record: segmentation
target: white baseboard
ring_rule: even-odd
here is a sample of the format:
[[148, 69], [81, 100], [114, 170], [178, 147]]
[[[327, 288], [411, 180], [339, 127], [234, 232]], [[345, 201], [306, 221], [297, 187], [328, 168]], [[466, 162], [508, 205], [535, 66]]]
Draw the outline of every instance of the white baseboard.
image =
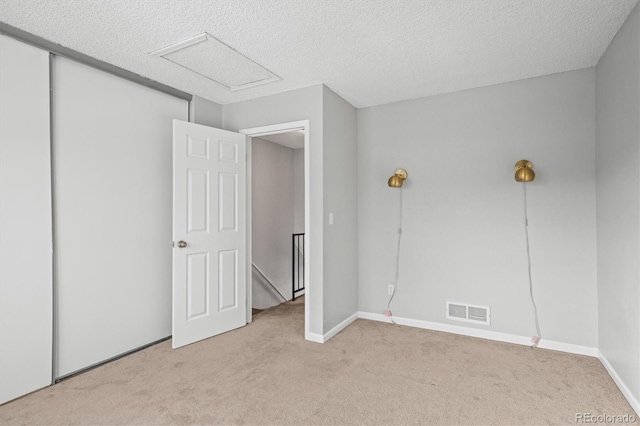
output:
[[325, 333], [323, 337], [325, 342], [333, 337], [349, 325], [359, 318], [359, 314], [360, 313], [356, 312], [350, 316], [330, 330], [329, 332]]
[[610, 363], [600, 350], [598, 350], [598, 357], [601, 362], [620, 390], [631, 406], [635, 411], [640, 417], [640, 401], [633, 395], [628, 387], [618, 374]]
[[305, 340], [317, 343], [324, 343], [324, 340], [323, 335], [318, 334], [309, 332], [305, 334]]
[[308, 333], [305, 335], [305, 339], [311, 341], [318, 343], [325, 343], [349, 325], [359, 318], [359, 314], [360, 313], [356, 312], [350, 316], [323, 335], [312, 333]]
[[[528, 346], [531, 346], [530, 337], [516, 335], [449, 324], [431, 322], [422, 320], [411, 319], [394, 316], [393, 319], [395, 323], [413, 327], [462, 335], [479, 338]], [[537, 347], [541, 348], [594, 357], [598, 357], [598, 350], [597, 348], [552, 341], [541, 339]], [[391, 323], [391, 319], [382, 314], [362, 312], [358, 312], [358, 317], [364, 319], [377, 321]]]

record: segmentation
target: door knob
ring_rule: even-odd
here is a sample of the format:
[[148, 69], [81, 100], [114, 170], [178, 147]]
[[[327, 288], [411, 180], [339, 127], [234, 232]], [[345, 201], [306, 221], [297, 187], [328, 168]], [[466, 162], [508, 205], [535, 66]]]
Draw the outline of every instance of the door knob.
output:
[[187, 247], [187, 243], [184, 241], [179, 241], [178, 244], [177, 244], [179, 248], [183, 248]]

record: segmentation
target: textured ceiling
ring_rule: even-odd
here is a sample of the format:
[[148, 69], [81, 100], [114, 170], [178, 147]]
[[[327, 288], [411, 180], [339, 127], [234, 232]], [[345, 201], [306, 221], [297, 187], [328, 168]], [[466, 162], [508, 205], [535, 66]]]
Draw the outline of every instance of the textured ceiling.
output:
[[[594, 66], [638, 0], [305, 0], [1, 0], [0, 21], [171, 86], [219, 103], [229, 103], [322, 83], [328, 86], [358, 108]], [[160, 57], [151, 57], [147, 53], [206, 31], [281, 77], [282, 81], [233, 93]]]
[[260, 136], [260, 138], [292, 149], [297, 149], [304, 148], [304, 133], [299, 131], [293, 131], [291, 132], [281, 133], [272, 135]]

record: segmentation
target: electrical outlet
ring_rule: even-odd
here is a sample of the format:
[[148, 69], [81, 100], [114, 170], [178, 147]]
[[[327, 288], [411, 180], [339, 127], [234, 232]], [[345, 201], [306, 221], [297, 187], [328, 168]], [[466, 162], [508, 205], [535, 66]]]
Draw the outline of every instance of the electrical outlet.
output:
[[388, 288], [388, 295], [393, 295], [395, 290], [395, 286], [393, 285], [389, 285]]

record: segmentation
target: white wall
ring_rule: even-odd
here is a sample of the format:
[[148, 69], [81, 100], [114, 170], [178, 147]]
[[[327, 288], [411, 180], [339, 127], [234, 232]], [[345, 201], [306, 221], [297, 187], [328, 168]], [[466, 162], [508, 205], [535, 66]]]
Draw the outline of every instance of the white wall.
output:
[[634, 397], [636, 402], [635, 409], [640, 407], [640, 294], [640, 127], [640, 10], [637, 6], [615, 37], [596, 67], [596, 136], [598, 279], [599, 350]]
[[190, 118], [192, 122], [216, 128], [222, 128], [222, 112], [223, 108], [222, 105], [194, 95], [190, 105]]
[[52, 376], [52, 310], [53, 303], [51, 171], [50, 141], [49, 76], [49, 53], [0, 35], [0, 404], [50, 384]]
[[[291, 238], [294, 222], [294, 150], [259, 138], [252, 138], [252, 151], [252, 248], [253, 262], [289, 300], [292, 291], [291, 254]], [[260, 274], [254, 271], [253, 278], [252, 299], [254, 308], [265, 309], [283, 302], [282, 298], [266, 283]]]
[[323, 335], [323, 276], [324, 272], [323, 261], [323, 157], [323, 117], [322, 103], [323, 85], [318, 85], [265, 97], [231, 104], [224, 104], [223, 109], [223, 129], [234, 131], [243, 129], [303, 120], [309, 120], [310, 145], [308, 154], [310, 158], [309, 180], [310, 190], [310, 208], [308, 214], [311, 222], [307, 224], [307, 241], [310, 283], [306, 293], [308, 297], [306, 301], [309, 305], [309, 332], [315, 334]]
[[[358, 311], [358, 230], [357, 127], [357, 110], [351, 105], [324, 85], [323, 91], [324, 155], [324, 209], [325, 213], [324, 280], [324, 331], [325, 333]], [[335, 224], [329, 225], [328, 217], [332, 212]]]
[[[597, 347], [597, 332], [594, 143], [594, 69], [588, 69], [358, 110], [359, 310], [382, 314], [388, 302], [387, 286], [394, 281], [398, 220], [399, 190], [387, 187], [387, 180], [398, 166], [407, 169], [409, 176], [404, 187], [404, 227], [398, 288], [391, 307], [395, 316], [479, 328], [522, 336], [535, 335], [533, 313], [529, 297], [524, 233], [522, 184], [515, 183], [513, 165], [520, 159], [532, 160], [538, 179], [528, 185], [532, 267], [535, 294], [543, 339], [593, 347]], [[445, 320], [446, 300], [491, 306], [492, 322], [490, 327]]]
[[304, 148], [293, 149], [293, 199], [294, 205], [294, 233], [305, 233], [305, 220], [304, 199], [305, 195], [304, 180]]

